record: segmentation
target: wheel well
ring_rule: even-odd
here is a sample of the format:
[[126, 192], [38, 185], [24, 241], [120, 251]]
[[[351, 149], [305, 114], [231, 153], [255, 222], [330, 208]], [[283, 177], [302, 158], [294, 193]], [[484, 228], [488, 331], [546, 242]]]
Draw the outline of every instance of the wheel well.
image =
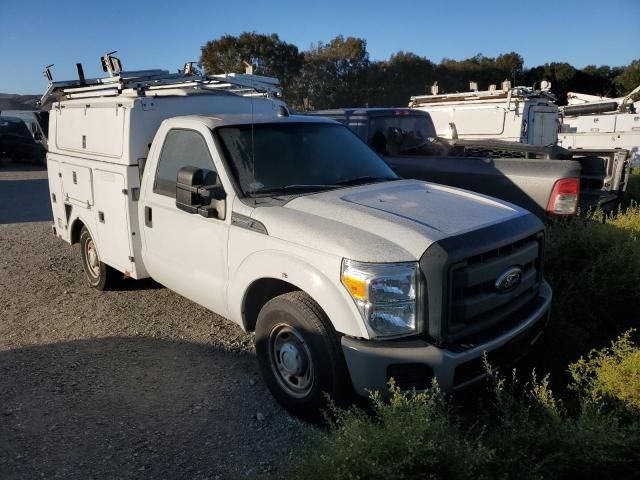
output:
[[84, 225], [84, 224], [81, 220], [77, 219], [76, 219], [72, 225], [71, 230], [71, 244], [75, 244], [79, 242], [80, 240], [80, 234]]
[[243, 319], [244, 325], [247, 331], [254, 331], [259, 313], [263, 306], [270, 300], [280, 295], [293, 291], [300, 290], [297, 287], [287, 282], [273, 278], [263, 278], [252, 283], [245, 293], [243, 304]]

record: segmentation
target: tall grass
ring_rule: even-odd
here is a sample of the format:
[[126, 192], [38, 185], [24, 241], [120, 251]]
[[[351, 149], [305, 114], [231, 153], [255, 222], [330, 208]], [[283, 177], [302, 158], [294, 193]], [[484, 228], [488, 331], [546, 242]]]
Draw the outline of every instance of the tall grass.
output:
[[403, 394], [392, 385], [392, 399], [385, 404], [376, 393], [372, 395], [373, 412], [371, 416], [356, 409], [334, 411], [334, 420], [327, 431], [318, 431], [305, 448], [296, 453], [295, 460], [286, 473], [286, 478], [347, 480], [356, 479], [502, 479], [506, 480], [571, 479], [618, 479], [640, 478], [640, 420], [634, 407], [640, 399], [640, 386], [636, 383], [630, 388], [611, 387], [608, 382], [612, 374], [616, 377], [623, 372], [640, 373], [640, 349], [626, 335], [607, 349], [593, 353], [570, 367], [574, 380], [569, 389], [577, 396], [577, 406], [570, 411], [551, 389], [547, 377], [539, 380], [534, 373], [524, 387], [519, 386], [515, 371], [511, 380], [492, 373], [492, 407], [482, 412], [475, 423], [466, 423], [436, 386], [428, 392]]
[[626, 192], [626, 197], [627, 201], [631, 201], [640, 202], [640, 168], [635, 168], [630, 177]]
[[543, 357], [536, 357], [545, 371], [554, 371], [554, 365], [562, 366], [586, 353], [592, 348], [605, 345], [622, 332], [637, 325], [640, 313], [640, 205], [632, 201], [625, 211], [606, 217], [598, 211], [585, 218], [555, 224], [548, 228], [548, 240], [545, 255], [545, 275], [554, 292], [551, 321], [540, 347], [544, 353]]

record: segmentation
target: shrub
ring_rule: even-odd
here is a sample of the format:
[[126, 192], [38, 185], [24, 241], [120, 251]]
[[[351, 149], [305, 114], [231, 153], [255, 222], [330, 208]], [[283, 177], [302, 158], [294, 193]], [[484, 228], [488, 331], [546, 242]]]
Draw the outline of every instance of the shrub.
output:
[[391, 384], [392, 398], [387, 404], [376, 393], [371, 396], [373, 406], [371, 416], [357, 409], [345, 410], [336, 409], [328, 430], [318, 432], [305, 449], [296, 453], [296, 461], [286, 474], [287, 479], [500, 479], [506, 480], [569, 479], [573, 478], [594, 479], [640, 478], [640, 422], [637, 416], [621, 415], [621, 410], [604, 408], [606, 395], [623, 400], [634, 409], [637, 390], [624, 389], [616, 380], [611, 386], [607, 381], [616, 376], [615, 369], [637, 375], [637, 355], [640, 349], [625, 335], [609, 349], [595, 352], [570, 367], [576, 381], [572, 388], [580, 400], [572, 412], [552, 393], [547, 376], [539, 381], [534, 372], [526, 385], [520, 387], [515, 372], [509, 381], [489, 369], [492, 386], [493, 407], [482, 411], [479, 418], [466, 419], [454, 409], [435, 385], [431, 392], [403, 394]]
[[286, 478], [315, 479], [404, 479], [408, 478], [451, 479], [475, 479], [488, 478], [485, 473], [493, 452], [482, 444], [482, 431], [465, 430], [440, 391], [436, 388], [426, 393], [411, 393], [405, 395], [392, 385], [392, 396], [388, 403], [383, 402], [378, 393], [371, 396], [373, 410], [372, 417], [357, 409], [345, 410], [334, 410], [335, 420], [331, 423], [329, 432], [320, 432], [303, 454], [297, 454], [298, 461]]
[[541, 344], [542, 356], [536, 359], [544, 371], [555, 371], [588, 352], [591, 348], [603, 346], [622, 332], [634, 326], [635, 319], [630, 313], [640, 311], [640, 295], [634, 294], [640, 287], [640, 206], [634, 203], [624, 211], [606, 218], [601, 212], [596, 212], [587, 217], [555, 224], [548, 228], [548, 240], [545, 255], [545, 275], [554, 291], [551, 321], [545, 339]]
[[626, 191], [626, 200], [631, 201], [640, 202], [640, 168], [636, 168], [632, 173], [632, 175], [630, 176]]
[[636, 472], [638, 465], [635, 455], [637, 443], [640, 439], [637, 431], [631, 426], [621, 423], [616, 415], [599, 410], [595, 404], [580, 405], [577, 412], [571, 416], [550, 389], [548, 377], [538, 380], [534, 373], [530, 381], [519, 395], [515, 372], [507, 389], [504, 379], [494, 378], [495, 409], [492, 427], [487, 430], [486, 442], [495, 452], [489, 468], [491, 478], [527, 480], [533, 479], [596, 478], [601, 479], [628, 478]]
[[586, 357], [582, 357], [569, 367], [574, 381], [573, 389], [579, 392], [583, 401], [598, 405], [604, 404], [618, 409], [622, 408], [630, 412], [636, 419], [640, 413], [640, 347], [631, 341], [631, 331], [628, 331], [612, 343], [611, 347], [600, 350], [594, 350]]

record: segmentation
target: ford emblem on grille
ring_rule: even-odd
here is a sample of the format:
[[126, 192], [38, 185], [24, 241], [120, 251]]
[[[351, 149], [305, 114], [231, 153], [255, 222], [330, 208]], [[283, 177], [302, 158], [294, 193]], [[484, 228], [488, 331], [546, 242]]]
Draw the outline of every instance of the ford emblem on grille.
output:
[[522, 280], [523, 272], [522, 268], [515, 266], [509, 268], [498, 277], [495, 283], [495, 287], [498, 292], [501, 293], [509, 291], [515, 288], [520, 284]]

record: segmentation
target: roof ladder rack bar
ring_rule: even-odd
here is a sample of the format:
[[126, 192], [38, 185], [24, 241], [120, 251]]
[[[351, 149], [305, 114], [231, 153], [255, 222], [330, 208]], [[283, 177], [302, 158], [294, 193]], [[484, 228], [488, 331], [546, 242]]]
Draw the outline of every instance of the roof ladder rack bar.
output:
[[167, 89], [179, 89], [190, 91], [224, 90], [238, 95], [249, 96], [264, 96], [276, 98], [280, 95], [279, 84], [278, 80], [274, 78], [250, 74], [224, 74], [208, 76], [202, 75], [196, 75], [172, 74], [165, 70], [144, 70], [142, 71], [124, 71], [105, 78], [86, 79], [83, 83], [79, 80], [50, 82], [47, 89], [40, 101], [41, 105], [53, 96], [59, 101], [74, 98], [88, 98], [119, 95], [128, 90], [127, 95], [142, 96]]

